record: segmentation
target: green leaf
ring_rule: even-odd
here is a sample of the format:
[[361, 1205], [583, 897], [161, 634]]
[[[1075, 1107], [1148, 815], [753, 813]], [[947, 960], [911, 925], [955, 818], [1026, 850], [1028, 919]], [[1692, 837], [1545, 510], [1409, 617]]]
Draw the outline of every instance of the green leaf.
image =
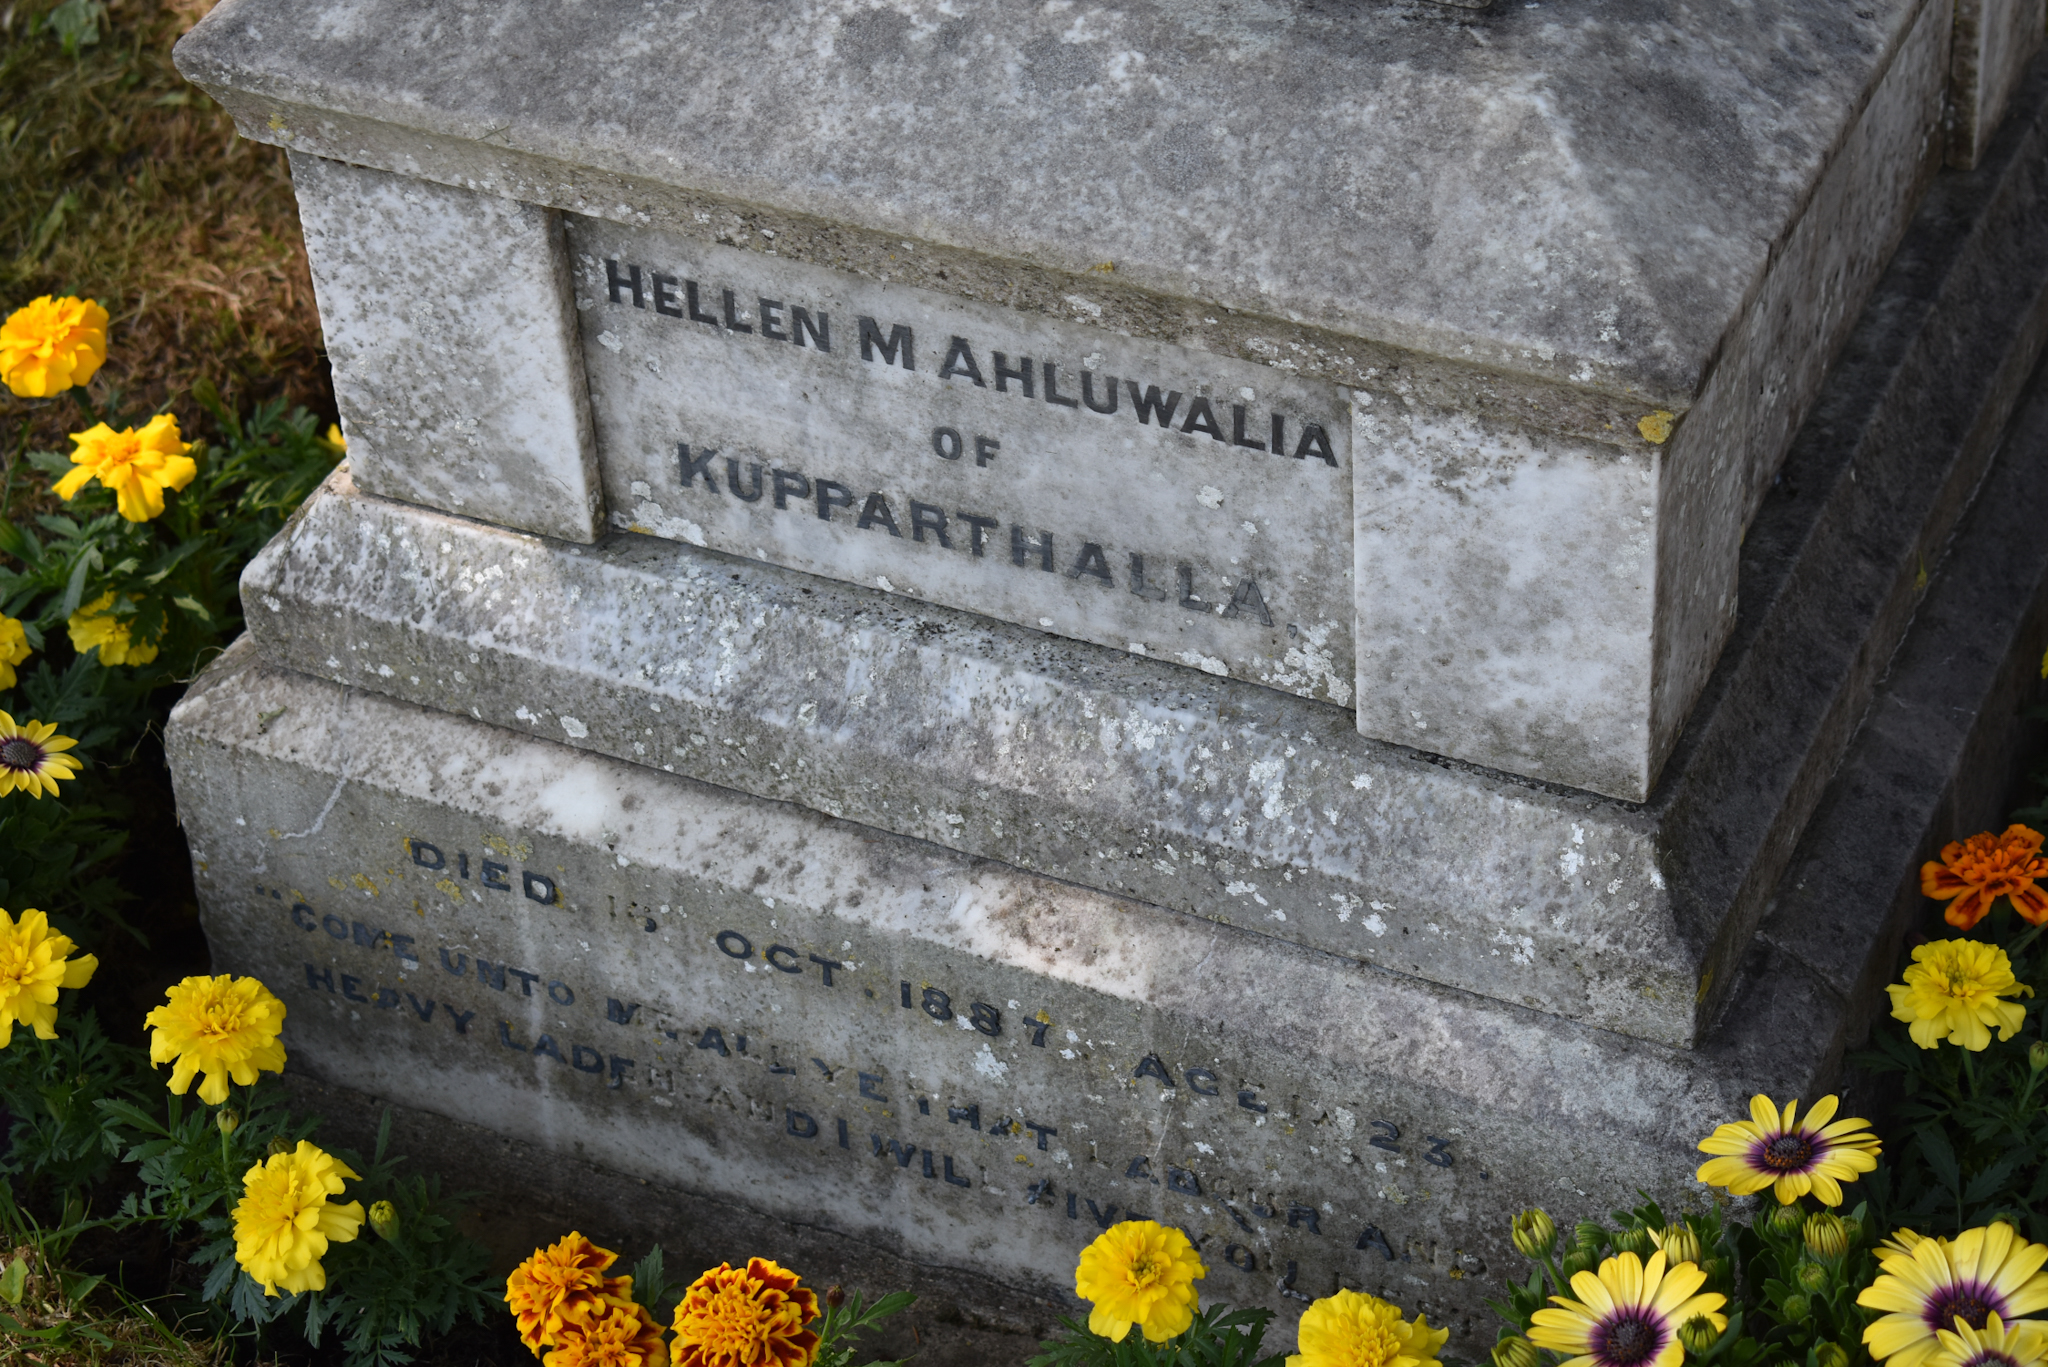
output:
[[1931, 1125], [1922, 1128], [1918, 1133], [1919, 1148], [1938, 1179], [1951, 1195], [1958, 1193], [1962, 1184], [1959, 1164], [1946, 1133], [1939, 1125]]
[[1963, 1199], [1968, 1205], [1988, 1201], [1993, 1195], [2002, 1191], [2008, 1178], [2023, 1159], [2032, 1158], [2031, 1154], [2013, 1151], [1971, 1179], [1963, 1194]]
[[67, 619], [76, 613], [82, 601], [86, 578], [97, 558], [94, 554], [89, 553], [80, 557], [72, 569], [63, 597], [57, 612], [58, 617]]
[[0, 1273], [0, 1300], [4, 1300], [8, 1305], [20, 1305], [24, 1292], [29, 1268], [27, 1255], [18, 1257], [6, 1267], [4, 1273]]

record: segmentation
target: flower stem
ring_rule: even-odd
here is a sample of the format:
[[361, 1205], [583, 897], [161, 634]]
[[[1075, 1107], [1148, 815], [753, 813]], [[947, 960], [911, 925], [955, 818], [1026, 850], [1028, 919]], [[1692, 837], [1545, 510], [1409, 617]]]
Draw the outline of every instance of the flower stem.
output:
[[26, 454], [31, 428], [30, 420], [24, 419], [21, 426], [14, 453], [7, 463], [4, 478], [0, 478], [0, 517], [5, 517], [11, 507], [12, 491], [16, 470]]
[[2016, 959], [2042, 932], [2044, 928], [2048, 928], [2048, 922], [2031, 927], [2014, 940], [2007, 948], [2009, 958]]

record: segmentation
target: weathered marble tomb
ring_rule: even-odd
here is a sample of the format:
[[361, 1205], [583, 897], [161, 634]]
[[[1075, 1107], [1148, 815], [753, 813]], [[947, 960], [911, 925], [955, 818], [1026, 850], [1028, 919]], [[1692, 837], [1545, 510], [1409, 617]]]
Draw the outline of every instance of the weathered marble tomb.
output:
[[[1856, 865], [1865, 914], [1826, 939], [1784, 921], [1853, 796], [1871, 708], [1932, 678], [1885, 667], [1952, 628], [1986, 653], [1940, 676], [1950, 710], [2002, 717], [2038, 631], [2040, 575], [1985, 528], [2044, 497], [2036, 467], [2000, 439], [2040, 351], [2048, 267], [2041, 3], [1718, 6], [1653, 16], [1632, 5], [818, 3], [778, 6], [227, 0], [179, 46], [178, 62], [254, 136], [289, 148], [351, 460], [244, 576], [250, 635], [177, 712], [170, 745], [217, 960], [285, 992], [295, 1059], [328, 1081], [1035, 1286], [1056, 1286], [1088, 1231], [1132, 1211], [1188, 1225], [1232, 1299], [1269, 1303], [1364, 1284], [1468, 1324], [1519, 1203], [1601, 1210], [1674, 1172], [1694, 1136], [1761, 1085], [1796, 1093], [1826, 1080], [1866, 1013], [1908, 847]], [[1975, 722], [1923, 755], [1930, 793], [1982, 766]]]

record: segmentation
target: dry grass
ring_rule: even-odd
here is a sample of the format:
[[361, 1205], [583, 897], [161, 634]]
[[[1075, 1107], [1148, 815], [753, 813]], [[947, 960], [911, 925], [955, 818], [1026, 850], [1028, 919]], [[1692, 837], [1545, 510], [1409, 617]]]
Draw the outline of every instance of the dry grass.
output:
[[[118, 391], [128, 412], [153, 411], [168, 402], [188, 431], [204, 430], [204, 415], [186, 396], [193, 381], [208, 376], [235, 408], [281, 393], [331, 418], [332, 402], [296, 209], [282, 152], [238, 139], [226, 114], [178, 75], [169, 58], [173, 41], [210, 8], [213, 0], [110, 0], [98, 43], [66, 56], [55, 34], [34, 29], [56, 0], [0, 0], [0, 166], [0, 313], [45, 293], [97, 298], [112, 314], [109, 361], [90, 389], [97, 400]], [[0, 389], [0, 427], [11, 439], [27, 419], [33, 447], [69, 449], [63, 435], [76, 424], [73, 404], [17, 400]]]

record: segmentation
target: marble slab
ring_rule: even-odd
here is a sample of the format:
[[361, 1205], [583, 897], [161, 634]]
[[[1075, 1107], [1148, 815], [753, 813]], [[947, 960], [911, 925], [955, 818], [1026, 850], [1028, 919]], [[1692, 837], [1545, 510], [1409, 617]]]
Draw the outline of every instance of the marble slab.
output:
[[2007, 126], [1978, 172], [1944, 178], [1857, 331], [1842, 368], [1743, 547], [1742, 628], [1674, 769], [1648, 804], [1624, 804], [1463, 767], [1358, 735], [1342, 709], [1281, 691], [687, 544], [625, 533], [581, 548], [363, 495], [340, 476], [244, 576], [245, 613], [268, 658], [304, 672], [849, 819], [1651, 1040], [1691, 1044], [1721, 1005], [1772, 887], [1841, 756], [1983, 474], [2048, 323], [2048, 77], [2046, 71], [2026, 89], [2027, 122]]
[[[1733, 629], [1741, 538], [1940, 158], [1955, 14], [1939, 0], [1885, 0], [1845, 13], [1829, 0], [1649, 12], [1620, 0], [1466, 10], [1414, 3], [1318, 6], [1151, 0], [1103, 11], [1007, 0], [730, 6], [378, 0], [237, 0], [186, 35], [178, 59], [253, 138], [458, 191], [729, 247], [1017, 312], [1012, 329], [1077, 324], [1333, 385], [1354, 393], [1351, 703], [1361, 732], [1471, 763], [1634, 801], [1652, 791]], [[1276, 640], [1236, 646], [1171, 650], [1269, 679], [1327, 671], [1274, 667]], [[1154, 641], [1109, 620], [1085, 640]]]
[[1212, 1269], [1205, 1295], [1272, 1307], [1285, 1313], [1341, 1285], [1388, 1295], [1454, 1329], [1453, 1351], [1476, 1360], [1496, 1331], [1482, 1304], [1520, 1264], [1504, 1240], [1509, 1216], [1533, 1201], [1567, 1223], [1627, 1204], [1641, 1186], [1676, 1204], [1709, 1198], [1687, 1182], [1697, 1137], [1762, 1092], [1811, 1097], [1836, 1088], [1842, 1059], [1878, 1012], [1904, 933], [1933, 914], [1917, 890], [1917, 862], [1943, 840], [1992, 818], [2048, 630], [2048, 548], [2039, 541], [2048, 396], [2037, 375], [2030, 404], [1922, 608], [1763, 926], [1731, 968], [1726, 1012], [1693, 1051], [1644, 1042], [875, 829], [266, 665], [246, 638], [207, 671], [175, 711], [167, 738], [208, 933], [221, 969], [260, 975], [285, 997], [293, 1067], [358, 1095], [494, 1133], [599, 1168], [593, 1202], [677, 1188], [940, 1266], [972, 1270], [1064, 1300], [1074, 1254], [1105, 1222], [1134, 1212], [1186, 1227]]
[[1349, 705], [1354, 697], [1349, 396], [1332, 384], [1265, 366], [648, 229], [571, 216], [566, 223], [600, 467], [612, 526], [714, 548]]
[[[1692, 1141], [1759, 1087], [1798, 1092], [1819, 1060], [1811, 1047], [1696, 1058], [847, 823], [262, 665], [246, 644], [215, 665], [178, 707], [169, 742], [216, 970], [260, 976], [287, 1004], [284, 1041], [295, 1070], [396, 1103], [473, 1123], [661, 1186], [678, 1186], [1059, 1295], [1079, 1248], [1114, 1219], [1144, 1216], [1187, 1228], [1212, 1268], [1205, 1294], [1284, 1310], [1346, 1284], [1379, 1290], [1454, 1327], [1465, 1358], [1483, 1354], [1492, 1277], [1515, 1267], [1505, 1223], [1521, 1204], [1604, 1210], [1688, 1167]], [[1795, 979], [1763, 1013], [1784, 1025], [1814, 1019], [1815, 998]]]

